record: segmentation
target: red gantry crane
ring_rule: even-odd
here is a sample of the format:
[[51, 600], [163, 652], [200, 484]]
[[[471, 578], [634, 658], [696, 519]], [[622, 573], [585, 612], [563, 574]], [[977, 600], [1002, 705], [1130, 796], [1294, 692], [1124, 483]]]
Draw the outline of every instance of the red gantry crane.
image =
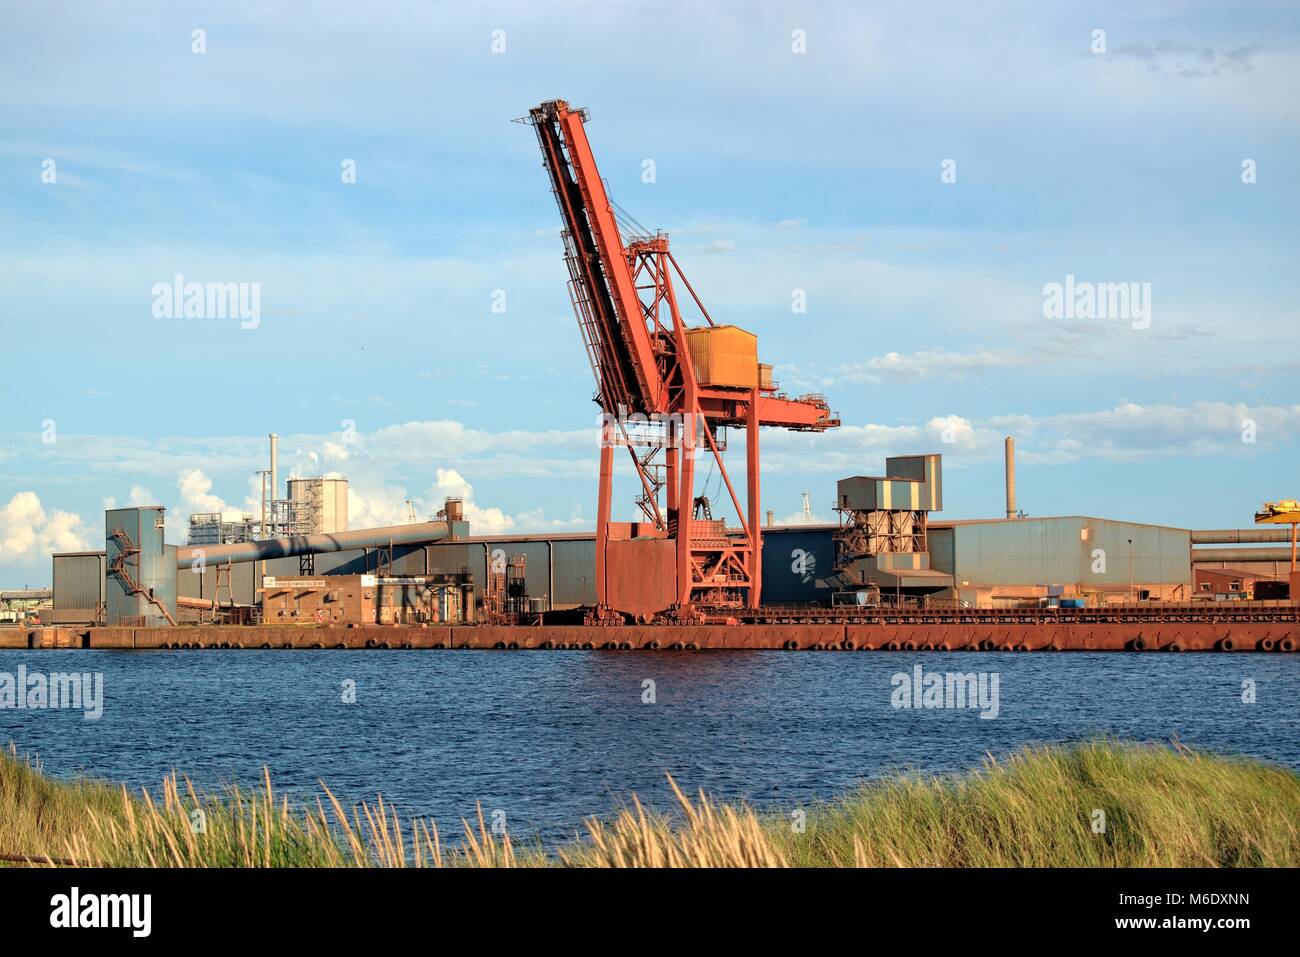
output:
[[[758, 606], [762, 580], [758, 428], [763, 425], [816, 433], [838, 425], [822, 395], [791, 397], [776, 392], [768, 367], [758, 364], [756, 338], [740, 328], [715, 324], [669, 250], [667, 234], [646, 232], [609, 199], [584, 129], [588, 113], [555, 99], [534, 107], [523, 121], [534, 126], [562, 219], [570, 295], [597, 384], [595, 399], [603, 414], [595, 552], [597, 618], [612, 619], [607, 551], [612, 538], [666, 538], [674, 544], [675, 587], [666, 611], [671, 619], [696, 620], [699, 606]], [[627, 446], [643, 492], [637, 501], [646, 517], [644, 526], [610, 522], [614, 445]], [[708, 497], [696, 494], [697, 459], [710, 460], [725, 485], [739, 522], [739, 529], [714, 518]], [[723, 463], [726, 426], [746, 430], [746, 502], [743, 508]], [[674, 274], [707, 324], [690, 328], [682, 318]]]

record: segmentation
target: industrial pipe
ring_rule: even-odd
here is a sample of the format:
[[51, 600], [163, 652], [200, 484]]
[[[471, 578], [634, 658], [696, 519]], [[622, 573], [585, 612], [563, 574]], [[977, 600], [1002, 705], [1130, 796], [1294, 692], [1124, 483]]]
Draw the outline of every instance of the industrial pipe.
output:
[[1014, 439], [1008, 436], [1005, 440], [1005, 473], [1006, 495], [1006, 518], [1011, 519], [1016, 518], [1015, 462]]
[[1191, 551], [1191, 560], [1193, 564], [1200, 564], [1220, 562], [1230, 563], [1235, 562], [1256, 562], [1285, 563], [1289, 565], [1291, 558], [1291, 548], [1246, 548], [1196, 548]]
[[1279, 527], [1269, 528], [1202, 530], [1191, 530], [1191, 544], [1237, 544], [1289, 542], [1292, 537], [1289, 528]]
[[177, 607], [213, 611], [227, 610], [233, 608], [251, 607], [230, 602], [221, 602], [214, 598], [210, 599], [181, 596], [177, 596], [176, 601]]
[[450, 537], [450, 525], [446, 522], [439, 521], [350, 531], [318, 534], [222, 545], [177, 547], [177, 569], [190, 568], [196, 560], [212, 565], [266, 560], [299, 555], [337, 552], [358, 548], [382, 547], [390, 545], [422, 544]]
[[0, 601], [10, 602], [11, 601], [37, 601], [54, 598], [52, 590], [44, 589], [25, 589], [0, 592]]

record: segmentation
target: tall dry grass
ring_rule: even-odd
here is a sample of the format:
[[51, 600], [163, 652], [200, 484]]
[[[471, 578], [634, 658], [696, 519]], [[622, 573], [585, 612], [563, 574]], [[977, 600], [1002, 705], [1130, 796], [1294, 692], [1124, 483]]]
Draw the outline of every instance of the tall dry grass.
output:
[[[1291, 770], [1258, 762], [1207, 756], [1182, 746], [1129, 745], [1103, 740], [1075, 746], [1024, 750], [1000, 762], [989, 758], [981, 769], [964, 775], [941, 778], [903, 774], [863, 787], [809, 816], [806, 834], [796, 836], [786, 827], [769, 832], [794, 865], [815, 866], [851, 862], [868, 866], [981, 867], [1182, 867], [1247, 866], [1290, 867], [1300, 865], [1300, 778]], [[1104, 814], [1104, 830], [1098, 834], [1093, 827], [1095, 812]]]
[[[312, 808], [296, 808], [274, 791], [269, 774], [252, 790], [231, 789], [222, 795], [199, 794], [188, 781], [170, 776], [157, 796], [85, 781], [53, 782], [14, 753], [0, 754], [0, 854], [32, 863], [164, 867], [458, 867], [1111, 866], [1300, 866], [1300, 777], [1290, 770], [1255, 762], [1211, 757], [1186, 749], [1099, 741], [1068, 748], [1051, 747], [1025, 751], [966, 775], [939, 778], [897, 774], [806, 812], [806, 827], [796, 830], [788, 817], [761, 814], [744, 805], [720, 804], [702, 792], [692, 799], [669, 778], [676, 804], [672, 815], [655, 812], [636, 799], [609, 820], [589, 819], [586, 838], [551, 850], [534, 843], [521, 848], [486, 824], [481, 808], [452, 843], [444, 841], [435, 824], [416, 818], [405, 823], [383, 798], [346, 808], [326, 786]], [[1094, 812], [1105, 812], [1105, 830], [1094, 832]]]

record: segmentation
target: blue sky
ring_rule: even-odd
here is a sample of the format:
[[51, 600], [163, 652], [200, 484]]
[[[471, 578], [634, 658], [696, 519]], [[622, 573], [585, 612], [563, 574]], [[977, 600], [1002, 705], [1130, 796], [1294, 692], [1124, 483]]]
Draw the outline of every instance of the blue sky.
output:
[[[269, 430], [282, 435], [282, 471], [350, 478], [354, 527], [401, 520], [407, 497], [427, 516], [447, 493], [467, 494], [478, 531], [588, 529], [595, 507], [594, 387], [568, 301], [556, 213], [531, 130], [509, 121], [554, 96], [591, 110], [590, 136], [613, 197], [647, 226], [668, 229], [678, 258], [715, 319], [751, 329], [785, 389], [826, 392], [846, 427], [821, 437], [764, 433], [764, 508], [796, 515], [803, 490], [826, 520], [837, 477], [880, 473], [886, 454], [945, 453], [945, 518], [999, 514], [1002, 435], [1018, 436], [1020, 506], [1031, 515], [1085, 513], [1194, 527], [1245, 526], [1261, 500], [1297, 496], [1300, 339], [1294, 240], [1300, 207], [1300, 17], [1292, 4], [644, 4], [382, 4], [5, 3], [0, 32], [0, 322], [6, 360], [0, 383], [0, 586], [48, 583], [50, 551], [102, 546], [105, 504], [163, 503], [178, 541], [189, 510], [245, 509]], [[260, 283], [261, 325], [247, 330], [231, 319], [155, 319], [152, 287], [179, 274], [192, 281]], [[1092, 283], [1150, 283], [1152, 321], [1046, 319], [1043, 286], [1070, 276]], [[633, 491], [624, 479], [615, 496], [629, 518]], [[806, 291], [807, 313], [791, 312], [792, 290]], [[357, 182], [341, 182], [345, 159], [356, 161]], [[492, 312], [493, 290], [506, 291], [506, 313]], [[193, 30], [205, 30], [206, 53], [193, 53]], [[1243, 161], [1254, 160], [1257, 181], [1242, 183]], [[941, 181], [944, 160], [955, 160], [956, 182]]]

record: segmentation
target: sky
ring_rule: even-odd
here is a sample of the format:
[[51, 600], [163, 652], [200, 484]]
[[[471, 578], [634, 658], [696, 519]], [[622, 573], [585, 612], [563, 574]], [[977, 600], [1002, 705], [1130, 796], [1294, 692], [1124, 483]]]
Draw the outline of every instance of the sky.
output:
[[[1300, 11], [1289, 3], [494, 3], [0, 2], [0, 10], [0, 587], [49, 584], [51, 552], [104, 547], [103, 509], [128, 503], [166, 505], [169, 541], [183, 543], [189, 512], [255, 510], [269, 431], [281, 435], [281, 475], [346, 475], [353, 528], [424, 518], [459, 493], [476, 533], [590, 530], [595, 512], [598, 418], [592, 376], [569, 303], [557, 214], [531, 129], [511, 122], [546, 98], [588, 108], [588, 135], [612, 197], [647, 227], [668, 231], [676, 257], [715, 320], [752, 330], [784, 391], [825, 393], [844, 426], [822, 435], [763, 432], [763, 510], [799, 522], [806, 491], [816, 520], [831, 520], [836, 479], [883, 472], [886, 455], [944, 454], [944, 519], [1002, 514], [1002, 437], [1018, 440], [1018, 506], [1030, 515], [1085, 514], [1195, 528], [1247, 527], [1261, 501], [1300, 497], [1300, 318], [1295, 243], [1300, 211]], [[257, 317], [166, 316], [165, 292], [179, 275], [185, 282], [242, 284]], [[1132, 292], [1130, 307], [1052, 309], [1052, 283]], [[616, 518], [636, 514], [627, 466], [615, 486]], [[728, 467], [743, 472], [743, 439], [732, 437]]]

